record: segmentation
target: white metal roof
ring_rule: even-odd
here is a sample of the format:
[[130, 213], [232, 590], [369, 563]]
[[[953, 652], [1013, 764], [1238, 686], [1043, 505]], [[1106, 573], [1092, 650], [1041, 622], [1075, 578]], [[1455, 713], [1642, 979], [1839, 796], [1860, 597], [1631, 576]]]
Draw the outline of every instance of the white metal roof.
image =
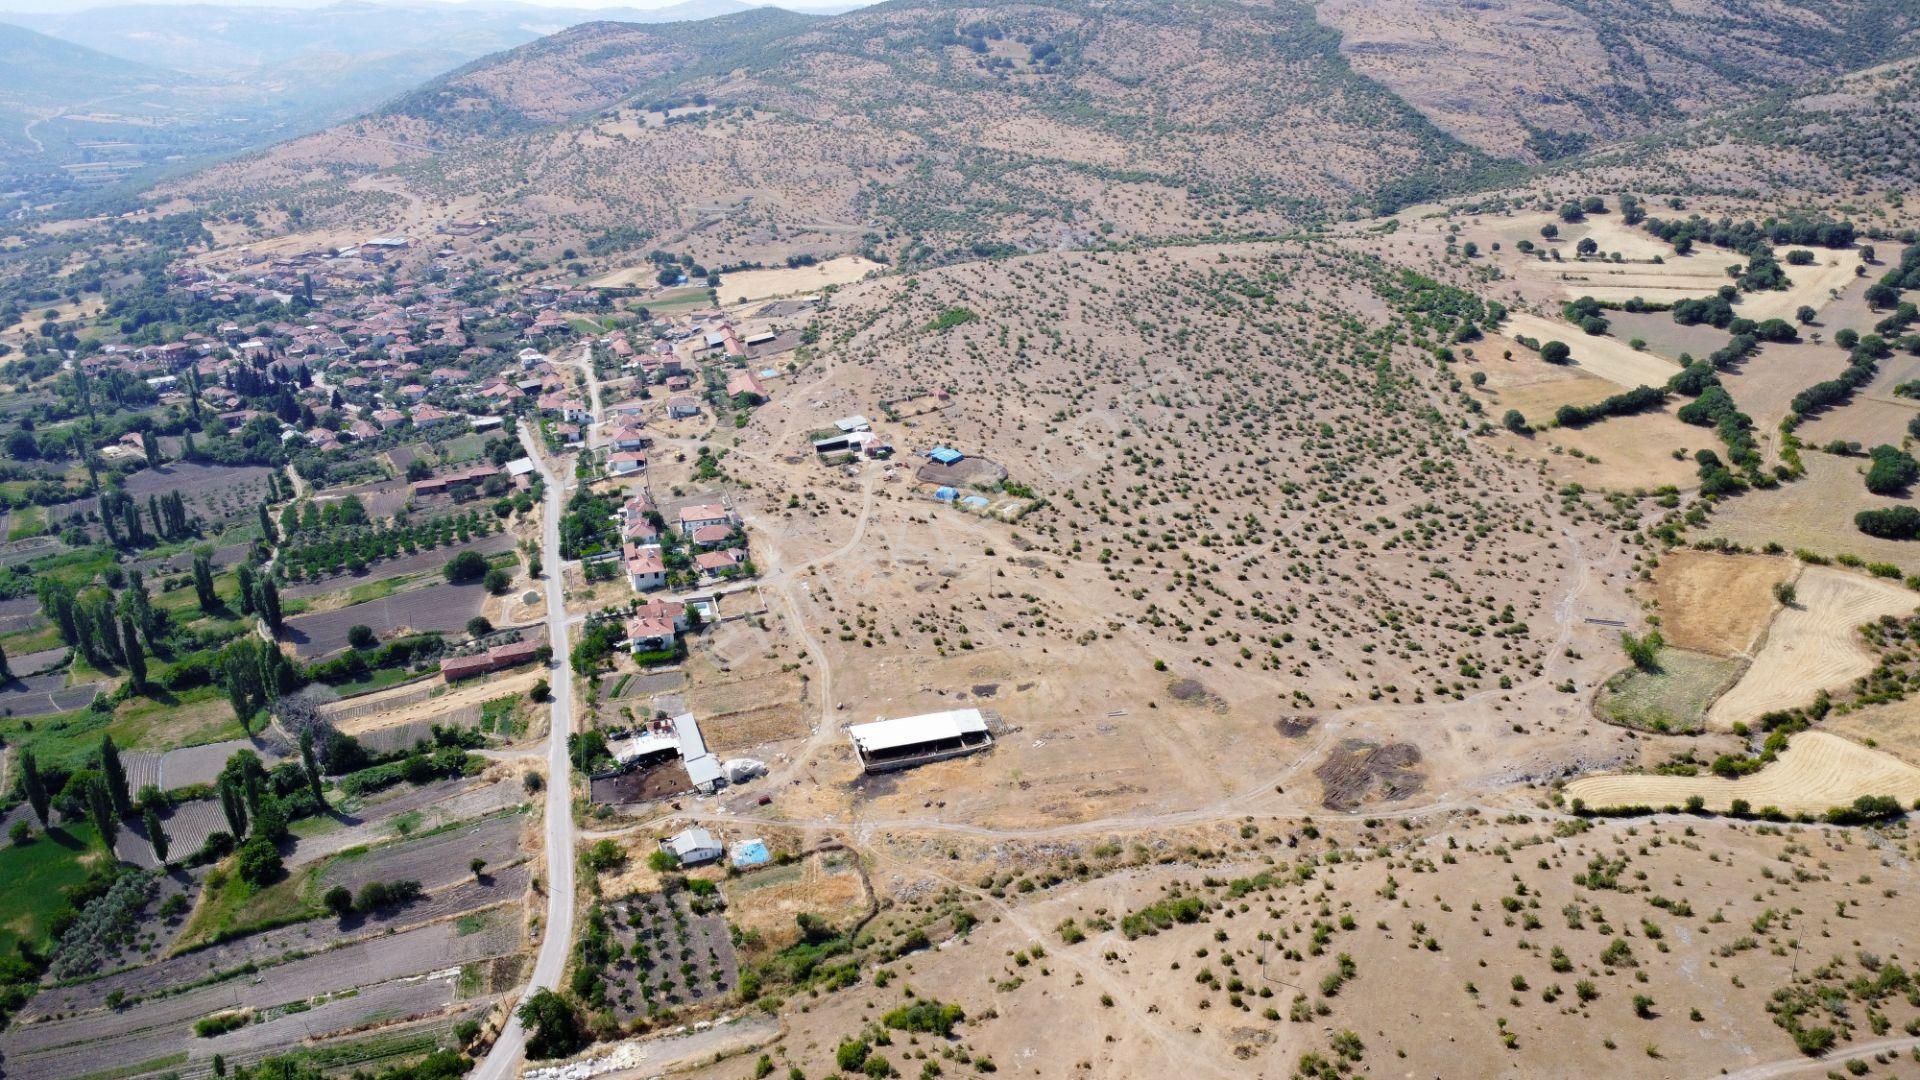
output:
[[668, 845], [677, 855], [683, 858], [699, 853], [717, 851], [721, 849], [721, 845], [710, 831], [702, 827], [692, 827], [669, 838]]
[[967, 733], [986, 733], [987, 725], [978, 709], [959, 709], [849, 726], [849, 733], [856, 745], [864, 752], [873, 753], [928, 742], [958, 738]]
[[721, 764], [715, 755], [707, 752], [696, 756], [684, 758], [682, 762], [692, 784], [697, 788], [704, 789], [717, 783], [725, 775]]
[[843, 432], [851, 432], [869, 429], [871, 424], [864, 415], [854, 415], [836, 421], [836, 426]]
[[678, 749], [679, 743], [677, 739], [649, 732], [626, 742], [616, 744], [611, 748], [616, 760], [623, 762], [631, 761], [652, 753]]
[[692, 713], [688, 712], [673, 717], [672, 721], [679, 743], [683, 758], [689, 760], [707, 754], [708, 750], [696, 719]]

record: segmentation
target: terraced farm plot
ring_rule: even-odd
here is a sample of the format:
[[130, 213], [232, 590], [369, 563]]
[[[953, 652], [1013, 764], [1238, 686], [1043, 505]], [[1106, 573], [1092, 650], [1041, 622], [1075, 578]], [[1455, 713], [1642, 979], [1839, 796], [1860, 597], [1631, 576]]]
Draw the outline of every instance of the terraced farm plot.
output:
[[1872, 655], [1856, 640], [1856, 627], [1884, 615], [1905, 615], [1920, 605], [1920, 598], [1901, 584], [1827, 567], [1807, 567], [1796, 584], [1796, 604], [1780, 611], [1769, 630], [1767, 641], [1742, 679], [1715, 703], [1707, 715], [1710, 727], [1728, 731], [1736, 721], [1751, 723], [1766, 712], [1808, 704], [1819, 689], [1835, 690], [1873, 669]]
[[[1920, 378], [1920, 358], [1897, 353], [1881, 362], [1874, 378], [1847, 403], [1811, 416], [1801, 427], [1798, 434], [1807, 445], [1820, 446], [1832, 441], [1856, 442], [1868, 447], [1883, 443], [1898, 445], [1908, 436], [1908, 423], [1920, 413], [1920, 400], [1894, 395], [1893, 388]], [[1821, 350], [1825, 359], [1818, 369], [1822, 378], [1830, 378], [1844, 368], [1844, 354], [1829, 345]]]
[[457, 585], [442, 583], [346, 608], [309, 616], [298, 616], [287, 620], [287, 639], [292, 642], [297, 656], [306, 661], [348, 648], [347, 632], [354, 625], [368, 625], [384, 640], [403, 630], [452, 632], [463, 631], [468, 620], [480, 612], [487, 595], [480, 583]]
[[1776, 760], [1754, 775], [1731, 780], [1716, 776], [1610, 775], [1583, 777], [1568, 783], [1564, 793], [1568, 799], [1582, 799], [1589, 807], [1680, 806], [1692, 795], [1702, 796], [1707, 809], [1724, 813], [1735, 799], [1744, 799], [1756, 812], [1770, 806], [1786, 813], [1821, 813], [1831, 808], [1848, 805], [1861, 795], [1893, 796], [1906, 806], [1920, 798], [1920, 768], [1823, 730], [1796, 734]]
[[1654, 575], [1654, 595], [1665, 640], [1676, 648], [1722, 656], [1748, 655], [1772, 621], [1776, 604], [1771, 590], [1797, 572], [1794, 562], [1787, 558], [1678, 549], [1663, 555]]
[[1688, 733], [1702, 729], [1710, 705], [1737, 681], [1745, 666], [1743, 662], [1676, 648], [1665, 648], [1658, 653], [1659, 671], [1650, 673], [1633, 667], [1610, 678], [1596, 695], [1595, 710], [1603, 719], [1635, 729], [1665, 733]]
[[470, 877], [469, 861], [478, 856], [494, 867], [505, 867], [521, 859], [521, 835], [526, 826], [526, 818], [516, 813], [505, 813], [426, 835], [373, 847], [359, 853], [344, 852], [322, 871], [319, 886], [323, 889], [342, 884], [356, 891], [370, 881], [417, 880], [431, 892], [437, 885]]

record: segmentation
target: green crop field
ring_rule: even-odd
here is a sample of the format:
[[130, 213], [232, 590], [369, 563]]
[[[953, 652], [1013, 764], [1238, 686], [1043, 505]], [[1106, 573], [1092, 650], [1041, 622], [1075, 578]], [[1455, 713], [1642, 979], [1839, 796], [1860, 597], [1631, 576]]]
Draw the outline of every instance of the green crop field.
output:
[[85, 880], [92, 866], [105, 856], [96, 831], [88, 824], [57, 824], [52, 834], [37, 833], [29, 844], [0, 847], [0, 907], [0, 953], [12, 955], [21, 941], [45, 948], [51, 919], [66, 905], [65, 890]]

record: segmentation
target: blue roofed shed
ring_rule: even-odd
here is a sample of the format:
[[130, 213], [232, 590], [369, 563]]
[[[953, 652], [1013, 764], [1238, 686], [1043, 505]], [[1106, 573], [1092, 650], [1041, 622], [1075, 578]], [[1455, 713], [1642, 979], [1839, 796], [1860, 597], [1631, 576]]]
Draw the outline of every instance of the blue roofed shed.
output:
[[937, 447], [927, 453], [927, 457], [935, 462], [945, 465], [957, 464], [965, 458], [961, 452], [945, 447]]
[[951, 502], [958, 498], [958, 494], [957, 490], [951, 487], [941, 486], [935, 492], [935, 498], [941, 501]]

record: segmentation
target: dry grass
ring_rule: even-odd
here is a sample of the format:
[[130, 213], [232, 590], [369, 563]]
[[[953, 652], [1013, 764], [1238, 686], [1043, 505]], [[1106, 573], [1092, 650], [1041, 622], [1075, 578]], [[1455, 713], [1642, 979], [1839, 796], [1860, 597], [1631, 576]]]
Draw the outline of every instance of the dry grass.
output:
[[1592, 336], [1557, 318], [1549, 319], [1522, 312], [1511, 315], [1508, 326], [1512, 332], [1542, 341], [1561, 340], [1571, 348], [1573, 365], [1578, 369], [1628, 389], [1643, 385], [1662, 387], [1679, 369], [1676, 363], [1655, 354], [1634, 350], [1625, 342], [1611, 336]]
[[1796, 565], [1788, 558], [1726, 554], [1680, 549], [1663, 556], [1654, 576], [1654, 597], [1664, 638], [1674, 647], [1725, 656], [1748, 655], [1774, 616], [1773, 586], [1792, 577]]

